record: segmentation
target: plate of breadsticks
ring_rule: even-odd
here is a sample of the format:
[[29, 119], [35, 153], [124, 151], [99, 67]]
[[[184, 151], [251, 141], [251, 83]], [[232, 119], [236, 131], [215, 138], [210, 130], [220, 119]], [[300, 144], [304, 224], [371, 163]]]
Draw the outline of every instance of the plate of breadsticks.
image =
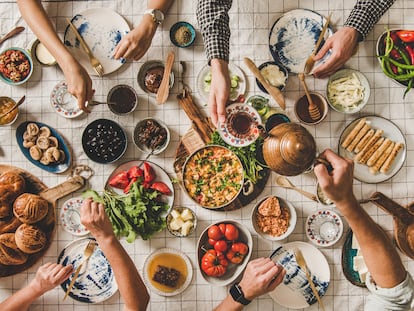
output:
[[364, 116], [353, 121], [345, 128], [340, 137], [338, 152], [341, 156], [348, 158], [353, 159], [355, 164], [354, 177], [361, 182], [370, 183], [378, 183], [386, 181], [395, 175], [402, 167], [406, 158], [406, 142], [403, 134], [396, 124], [387, 119], [377, 116]]

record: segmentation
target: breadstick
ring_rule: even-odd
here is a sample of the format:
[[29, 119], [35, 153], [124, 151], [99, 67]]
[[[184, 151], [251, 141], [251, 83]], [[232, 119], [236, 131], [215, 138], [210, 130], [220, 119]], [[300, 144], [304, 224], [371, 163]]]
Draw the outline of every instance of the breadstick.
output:
[[365, 164], [367, 161], [372, 155], [381, 145], [385, 139], [382, 136], [381, 138], [377, 140], [371, 148], [367, 150], [366, 151], [359, 160], [358, 162], [362, 164]]
[[377, 173], [383, 164], [391, 153], [396, 143], [392, 142], [391, 143], [387, 149], [380, 157], [375, 163], [373, 166], [371, 166], [369, 170], [371, 174], [377, 174]]
[[369, 131], [370, 127], [368, 124], [365, 124], [361, 130], [358, 133], [355, 137], [354, 139], [351, 143], [346, 149], [350, 152], [352, 152], [356, 146], [365, 134]]
[[398, 153], [403, 147], [404, 145], [401, 143], [396, 143], [391, 153], [387, 159], [381, 167], [380, 172], [385, 174], [390, 168]]
[[368, 142], [363, 148], [354, 158], [354, 160], [359, 162], [359, 161], [366, 153], [380, 138], [383, 132], [383, 130], [379, 129], [377, 129], [375, 133]]
[[379, 158], [381, 155], [381, 154], [385, 152], [391, 143], [391, 141], [389, 138], [385, 138], [385, 139], [381, 145], [372, 155], [367, 161], [367, 165], [369, 166], [373, 166]]
[[344, 140], [341, 145], [343, 148], [347, 148], [357, 134], [362, 128], [364, 126], [366, 122], [366, 118], [361, 118], [361, 119], [349, 133]]
[[364, 146], [368, 143], [369, 139], [374, 135], [375, 131], [374, 129], [370, 129], [361, 139], [356, 146], [354, 150], [355, 153], [357, 153], [362, 150]]

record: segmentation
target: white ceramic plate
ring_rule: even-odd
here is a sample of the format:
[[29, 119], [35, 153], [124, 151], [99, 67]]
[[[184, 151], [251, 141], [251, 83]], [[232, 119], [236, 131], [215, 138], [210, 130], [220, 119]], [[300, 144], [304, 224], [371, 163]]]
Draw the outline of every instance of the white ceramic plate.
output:
[[65, 81], [61, 81], [52, 90], [50, 98], [51, 104], [55, 111], [61, 116], [68, 118], [74, 118], [82, 114], [83, 112], [78, 106], [77, 100], [74, 96], [69, 93], [67, 89], [67, 85]]
[[[193, 274], [193, 270], [191, 262], [187, 256], [182, 252], [178, 250], [171, 248], [162, 248], [156, 250], [149, 255], [144, 262], [143, 273], [144, 280], [147, 286], [155, 293], [161, 296], [174, 296], [179, 294], [183, 292], [191, 283]], [[171, 254], [179, 256], [184, 261], [186, 265], [187, 275], [182, 285], [178, 288], [173, 291], [164, 291], [157, 288], [152, 284], [150, 280], [153, 277], [149, 275], [149, 271], [150, 265], [154, 258], [155, 258], [164, 254]], [[170, 268], [176, 268], [172, 265], [167, 267]]]
[[[201, 234], [197, 244], [198, 260], [198, 265], [200, 273], [204, 279], [206, 281], [212, 285], [217, 286], [226, 286], [235, 282], [235, 281], [243, 272], [246, 266], [250, 259], [252, 251], [253, 246], [253, 242], [251, 234], [247, 227], [240, 223], [233, 220], [223, 220], [216, 223], [209, 225]], [[237, 265], [229, 262], [226, 272], [223, 276], [219, 277], [214, 277], [206, 275], [200, 268], [202, 258], [205, 252], [202, 248], [203, 247], [207, 249], [212, 249], [212, 246], [208, 242], [208, 230], [211, 225], [217, 225], [221, 223], [229, 223], [235, 225], [239, 230], [239, 236], [238, 241], [243, 242], [250, 248], [242, 263]]]
[[[116, 46], [120, 41], [124, 35], [130, 31], [130, 27], [123, 17], [113, 10], [106, 8], [92, 8], [84, 11], [74, 16], [71, 21], [74, 25], [91, 50], [95, 57], [99, 60], [103, 67], [105, 76], [119, 69], [125, 61], [113, 59], [114, 50]], [[68, 25], [64, 35], [64, 43], [74, 56], [87, 71], [89, 75], [97, 75], [90, 63], [88, 56], [83, 50], [70, 27]]]
[[300, 249], [306, 261], [308, 267], [312, 275], [312, 279], [319, 293], [320, 297], [324, 296], [327, 290], [330, 280], [330, 274], [329, 265], [325, 257], [317, 248], [310, 244], [298, 241], [284, 244], [273, 253], [272, 260], [277, 263], [283, 266], [287, 272], [282, 283], [273, 291], [269, 293], [272, 299], [279, 304], [287, 308], [298, 309], [307, 308], [311, 304], [318, 303], [314, 295], [306, 278], [305, 272], [298, 266], [294, 257], [294, 249]]
[[[303, 72], [305, 64], [307, 59], [312, 53], [321, 31], [327, 19], [321, 15], [313, 11], [304, 9], [295, 9], [284, 14], [276, 20], [270, 31], [269, 40], [269, 47], [272, 55], [276, 62], [279, 62], [287, 68], [291, 72], [296, 73]], [[334, 33], [332, 29], [329, 25], [324, 37], [325, 40]], [[329, 55], [325, 55], [323, 59], [315, 63], [314, 68], [323, 63]], [[325, 43], [323, 40], [321, 46]]]
[[74, 197], [64, 202], [63, 206], [61, 208], [60, 217], [60, 221], [62, 226], [64, 230], [74, 235], [78, 236], [82, 236], [87, 234], [90, 232], [81, 224], [80, 217], [80, 209], [82, 205], [83, 199], [80, 197]]
[[309, 240], [314, 244], [321, 247], [327, 247], [333, 245], [341, 238], [343, 231], [343, 224], [341, 219], [339, 215], [334, 212], [330, 210], [320, 210], [315, 213], [308, 216], [305, 226], [306, 234]]
[[[247, 146], [251, 144], [256, 141], [260, 134], [258, 127], [261, 123], [261, 118], [258, 112], [254, 108], [249, 105], [242, 103], [234, 103], [226, 107], [226, 123], [219, 123], [217, 128], [220, 135], [226, 143], [232, 146], [238, 147], [242, 147]], [[236, 137], [231, 133], [230, 124], [229, 120], [241, 112], [249, 114], [252, 120], [251, 128], [252, 128], [248, 136], [241, 138]]]
[[[156, 176], [155, 181], [162, 181], [168, 186], [172, 193], [171, 195], [164, 195], [162, 196], [167, 204], [171, 207], [174, 201], [174, 188], [170, 178], [163, 168], [152, 162], [146, 161], [150, 164], [154, 171]], [[127, 162], [120, 165], [112, 172], [108, 178], [106, 183], [105, 188], [110, 189], [119, 194], [124, 195], [123, 190], [112, 187], [108, 184], [109, 180], [114, 176], [123, 171], [128, 171], [132, 167], [141, 164], [142, 160], [135, 160]]]
[[[118, 288], [112, 268], [98, 245], [97, 245], [93, 253], [87, 262], [82, 267], [69, 295], [69, 296], [78, 301], [88, 303], [98, 303], [106, 300], [116, 293]], [[81, 238], [70, 243], [61, 251], [57, 262], [65, 266], [71, 264], [76, 269], [83, 260], [83, 254], [86, 247], [91, 238]], [[74, 274], [61, 284], [61, 288], [66, 292]]]
[[[374, 175], [369, 172], [369, 167], [363, 164], [355, 163], [354, 170], [354, 178], [362, 182], [369, 183], [381, 183], [393, 177], [402, 167], [406, 158], [406, 150], [407, 146], [405, 138], [400, 129], [391, 121], [382, 117], [376, 116], [364, 116], [373, 129], [382, 129], [384, 132], [382, 137], [386, 137], [395, 142], [400, 142], [404, 144], [403, 148], [397, 155], [389, 171], [385, 174], [379, 172], [378, 174]], [[339, 155], [351, 159], [353, 158], [355, 154], [346, 150], [341, 145], [342, 142], [348, 134], [362, 117], [356, 119], [349, 124], [347, 126], [341, 134], [339, 142], [338, 151]]]
[[[229, 99], [232, 101], [236, 101], [240, 95], [244, 95], [246, 90], [246, 79], [244, 74], [242, 70], [235, 64], [229, 63], [229, 72], [230, 78], [235, 75], [239, 76], [238, 87], [233, 90], [230, 94]], [[200, 70], [197, 79], [197, 88], [200, 95], [204, 101], [208, 101], [209, 95], [209, 85], [205, 82], [205, 78], [211, 71], [210, 66], [206, 65]]]

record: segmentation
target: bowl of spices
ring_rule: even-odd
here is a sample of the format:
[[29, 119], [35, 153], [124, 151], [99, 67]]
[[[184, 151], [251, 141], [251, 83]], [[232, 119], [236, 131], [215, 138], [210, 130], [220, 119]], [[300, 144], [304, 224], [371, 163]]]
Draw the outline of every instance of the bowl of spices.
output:
[[[165, 63], [159, 60], [149, 60], [142, 65], [138, 73], [137, 79], [140, 87], [143, 91], [151, 95], [155, 96], [160, 86], [164, 73]], [[174, 83], [174, 74], [171, 70], [169, 85], [170, 90]]]
[[183, 48], [191, 46], [194, 43], [196, 35], [196, 32], [193, 26], [189, 23], [187, 22], [181, 21], [176, 23], [171, 27], [170, 32], [170, 39], [173, 44], [178, 47], [182, 47]]
[[138, 122], [135, 127], [133, 135], [135, 145], [143, 152], [152, 152], [154, 149], [153, 154], [158, 154], [164, 151], [167, 147], [169, 143], [170, 139], [170, 133], [168, 127], [164, 123], [159, 120], [152, 118], [147, 118]]
[[130, 85], [121, 84], [113, 87], [109, 92], [107, 98], [107, 103], [110, 110], [114, 113], [118, 115], [124, 115], [134, 111], [138, 103], [138, 96], [135, 90]]

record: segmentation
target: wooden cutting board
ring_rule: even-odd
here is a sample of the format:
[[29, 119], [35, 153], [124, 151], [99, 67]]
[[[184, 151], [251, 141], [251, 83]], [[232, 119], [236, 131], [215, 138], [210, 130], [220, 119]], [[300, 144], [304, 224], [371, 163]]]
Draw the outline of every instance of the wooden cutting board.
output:
[[45, 254], [51, 243], [54, 235], [56, 224], [56, 213], [55, 211], [57, 200], [73, 192], [82, 188], [85, 184], [85, 179], [81, 176], [75, 176], [56, 186], [49, 188], [38, 178], [27, 171], [13, 166], [3, 165], [0, 164], [0, 174], [1, 174], [7, 171], [11, 171], [16, 172], [23, 176], [26, 182], [26, 192], [40, 195], [43, 198], [49, 202], [49, 210], [47, 216], [41, 222], [34, 224], [41, 228], [46, 234], [48, 243], [43, 250], [35, 254], [29, 255], [29, 258], [25, 264], [13, 266], [0, 265], [0, 277], [10, 276], [21, 272], [32, 266]]
[[[192, 126], [181, 139], [175, 154], [174, 169], [180, 182], [180, 186], [184, 187], [182, 183], [182, 170], [187, 157], [200, 148], [205, 146], [210, 141], [211, 135], [214, 132], [215, 128], [210, 119], [205, 117], [203, 113], [193, 101], [191, 96], [187, 91], [177, 96], [180, 105], [192, 122]], [[268, 180], [271, 170], [265, 167], [263, 177], [255, 186], [253, 192], [248, 195], [244, 195], [242, 191], [234, 202], [228, 205], [219, 209], [212, 209], [215, 211], [228, 211], [238, 209], [246, 205], [259, 196]], [[261, 161], [265, 163], [263, 158], [261, 155]]]
[[413, 213], [414, 207], [414, 202], [410, 203], [406, 208], [389, 198], [380, 192], [376, 192], [372, 194], [371, 198], [378, 197], [379, 199], [372, 201], [376, 205], [393, 216], [394, 226], [394, 237], [396, 242], [399, 249], [410, 258], [414, 259], [414, 217]]

